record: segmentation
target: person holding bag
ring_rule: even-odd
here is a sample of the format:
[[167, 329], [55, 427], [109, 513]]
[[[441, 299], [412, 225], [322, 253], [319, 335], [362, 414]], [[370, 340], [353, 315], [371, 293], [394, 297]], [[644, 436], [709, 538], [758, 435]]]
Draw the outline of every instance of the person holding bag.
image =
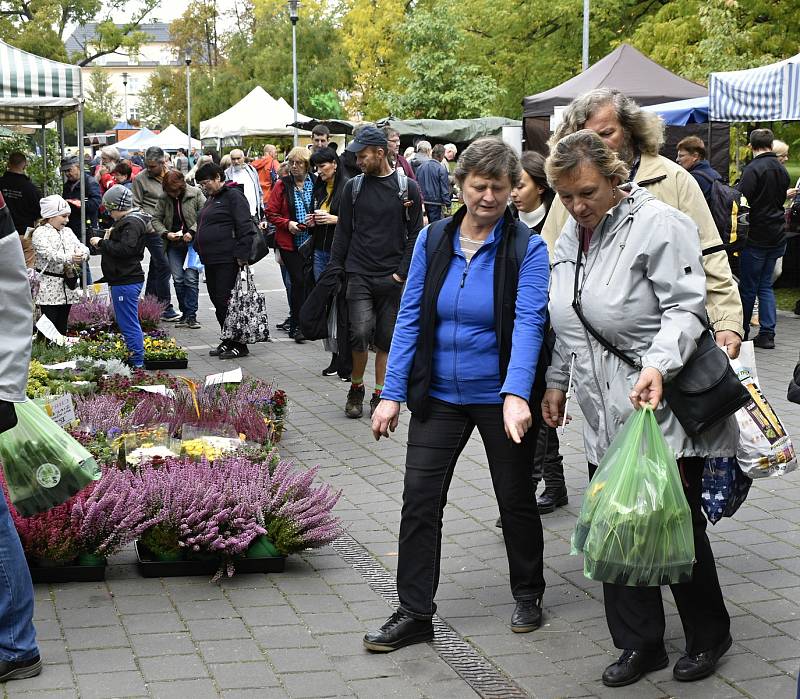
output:
[[[230, 297], [239, 276], [240, 268], [247, 265], [252, 249], [253, 237], [256, 233], [248, 202], [241, 190], [241, 185], [226, 183], [224, 169], [213, 163], [206, 163], [197, 170], [196, 181], [207, 198], [198, 218], [195, 242], [196, 249], [205, 268], [207, 289], [221, 330], [224, 328]], [[221, 359], [236, 359], [250, 354], [247, 345], [241, 342], [221, 340], [220, 344], [208, 353]]]
[[[565, 422], [566, 391], [571, 384], [584, 417], [584, 442], [591, 476], [632, 411], [649, 403], [669, 448], [678, 461], [685, 496], [691, 512], [696, 559], [690, 582], [670, 585], [686, 635], [686, 651], [673, 668], [675, 680], [697, 680], [712, 674], [719, 659], [731, 646], [730, 624], [706, 531], [706, 519], [701, 508], [701, 482], [705, 458], [735, 455], [739, 432], [732, 412], [695, 436], [689, 436], [666, 401], [661, 398], [710, 334], [707, 329], [705, 277], [696, 225], [688, 217], [627, 180], [628, 166], [591, 130], [579, 130], [552, 144], [546, 167], [548, 178], [570, 215], [554, 248], [549, 309], [556, 340], [542, 407], [544, 421], [553, 428]], [[665, 623], [660, 588], [604, 584], [606, 617], [615, 645], [623, 651], [618, 660], [606, 668], [601, 679], [608, 686], [623, 686], [638, 681], [646, 672], [667, 667], [669, 660], [663, 642]], [[632, 358], [633, 367], [621, 355]]]
[[198, 269], [187, 264], [187, 256], [196, 234], [197, 222], [200, 211], [205, 203], [205, 198], [199, 188], [187, 185], [183, 173], [176, 170], [170, 170], [164, 176], [162, 181], [163, 193], [158, 201], [153, 221], [153, 229], [166, 238], [166, 254], [169, 263], [181, 316], [177, 321], [175, 327], [186, 327], [197, 330], [202, 327], [197, 320], [199, 276]]

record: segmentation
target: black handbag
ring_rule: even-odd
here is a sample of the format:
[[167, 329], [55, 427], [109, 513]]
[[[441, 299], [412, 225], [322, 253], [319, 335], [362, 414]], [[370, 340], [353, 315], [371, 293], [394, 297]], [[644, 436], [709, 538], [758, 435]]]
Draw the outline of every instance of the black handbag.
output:
[[259, 224], [254, 217], [253, 222], [254, 234], [250, 254], [248, 260], [248, 265], [254, 265], [269, 254], [270, 247], [266, 235], [261, 229]]
[[[673, 379], [664, 384], [663, 395], [670, 409], [689, 437], [695, 437], [727, 418], [753, 399], [731, 367], [726, 352], [717, 346], [710, 328], [706, 328], [698, 340], [696, 350]], [[583, 250], [582, 242], [579, 241], [575, 273], [573, 307], [577, 316], [588, 332], [606, 349], [630, 366], [641, 371], [642, 365], [638, 359], [633, 359], [609, 342], [588, 322], [582, 311], [579, 284], [579, 274]]]

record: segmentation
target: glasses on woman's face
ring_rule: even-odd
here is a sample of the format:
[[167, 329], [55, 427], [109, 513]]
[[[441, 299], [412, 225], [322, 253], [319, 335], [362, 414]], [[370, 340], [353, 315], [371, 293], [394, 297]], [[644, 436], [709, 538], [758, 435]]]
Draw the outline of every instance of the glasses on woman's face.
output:
[[288, 163], [290, 167], [299, 166], [304, 167], [305, 165], [305, 161], [301, 160], [289, 160]]

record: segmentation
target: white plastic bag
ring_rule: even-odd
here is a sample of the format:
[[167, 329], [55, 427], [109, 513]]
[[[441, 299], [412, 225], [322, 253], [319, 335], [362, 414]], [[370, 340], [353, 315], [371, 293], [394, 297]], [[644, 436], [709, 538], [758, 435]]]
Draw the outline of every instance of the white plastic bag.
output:
[[739, 359], [731, 360], [731, 364], [739, 379], [751, 394], [753, 400], [735, 413], [740, 432], [737, 450], [737, 460], [743, 472], [751, 478], [760, 478], [775, 475], [783, 475], [797, 468], [796, 453], [791, 439], [758, 384], [758, 379], [752, 342], [744, 342]]

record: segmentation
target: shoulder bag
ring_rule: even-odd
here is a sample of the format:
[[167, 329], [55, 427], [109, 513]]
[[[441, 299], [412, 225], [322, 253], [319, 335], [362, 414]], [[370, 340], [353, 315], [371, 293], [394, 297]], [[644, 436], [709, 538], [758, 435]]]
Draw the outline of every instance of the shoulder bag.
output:
[[[729, 363], [727, 353], [716, 345], [711, 329], [707, 326], [698, 340], [696, 350], [676, 376], [664, 384], [663, 395], [671, 411], [689, 436], [695, 437], [732, 415], [751, 400], [750, 394], [739, 380]], [[583, 250], [583, 242], [579, 240], [577, 260], [575, 270], [573, 308], [581, 323], [600, 345], [630, 366], [641, 371], [642, 365], [638, 358], [632, 358], [605, 339], [588, 321], [582, 312], [579, 276]]]

